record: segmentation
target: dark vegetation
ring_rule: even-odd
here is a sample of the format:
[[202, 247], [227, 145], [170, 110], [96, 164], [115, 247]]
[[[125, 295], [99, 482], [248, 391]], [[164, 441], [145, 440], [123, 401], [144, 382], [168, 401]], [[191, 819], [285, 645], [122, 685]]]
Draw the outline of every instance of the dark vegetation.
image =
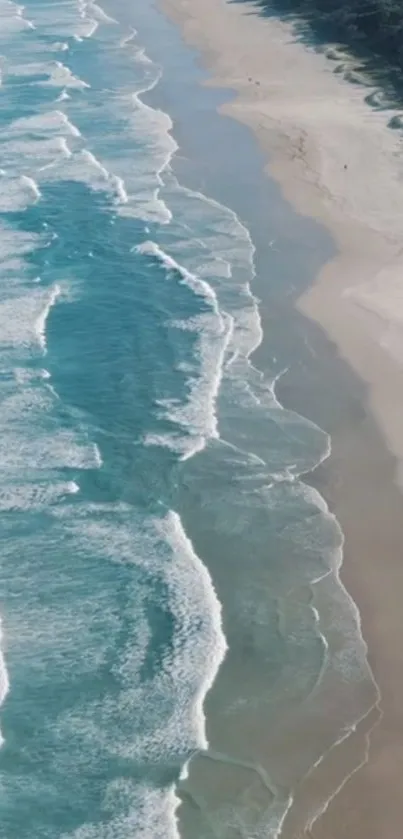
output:
[[322, 43], [338, 41], [346, 45], [362, 58], [376, 57], [386, 67], [400, 72], [403, 68], [403, 0], [248, 0], [256, 7], [260, 7], [263, 14], [280, 14], [284, 17], [290, 17], [297, 23], [300, 34], [311, 34]]

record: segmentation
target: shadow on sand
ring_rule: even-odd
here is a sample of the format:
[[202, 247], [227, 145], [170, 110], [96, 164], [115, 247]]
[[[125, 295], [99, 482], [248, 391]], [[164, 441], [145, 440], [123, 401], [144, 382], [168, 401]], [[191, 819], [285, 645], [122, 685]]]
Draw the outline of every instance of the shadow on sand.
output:
[[[250, 7], [250, 14], [256, 14], [268, 18], [273, 18], [292, 24], [292, 39], [304, 44], [310, 48], [325, 54], [328, 59], [334, 63], [334, 73], [339, 74], [349, 82], [369, 88], [368, 95], [364, 97], [367, 104], [376, 110], [394, 110], [398, 112], [403, 109], [403, 72], [401, 68], [391, 65], [386, 56], [374, 53], [370, 48], [364, 36], [343, 33], [339, 27], [332, 27], [321, 20], [319, 16], [308, 15], [306, 10], [298, 9], [296, 0], [228, 0], [229, 3], [241, 3]], [[403, 129], [403, 113], [395, 113], [391, 118], [388, 124], [391, 129]]]

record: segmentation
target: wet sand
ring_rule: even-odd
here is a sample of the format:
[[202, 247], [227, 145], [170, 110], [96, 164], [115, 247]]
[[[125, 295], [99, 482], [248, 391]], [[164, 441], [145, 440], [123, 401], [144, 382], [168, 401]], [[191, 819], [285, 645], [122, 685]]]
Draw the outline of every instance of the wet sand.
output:
[[[403, 760], [403, 674], [399, 645], [403, 632], [403, 565], [401, 558], [403, 539], [402, 497], [399, 488], [403, 450], [403, 294], [400, 290], [400, 271], [403, 266], [402, 225], [403, 219], [402, 160], [399, 133], [387, 127], [393, 111], [374, 109], [367, 101], [378, 103], [382, 93], [362, 84], [351, 84], [351, 64], [346, 56], [336, 54], [338, 63], [298, 42], [291, 26], [260, 16], [252, 3], [228, 3], [223, 0], [163, 0], [164, 9], [180, 24], [188, 41], [200, 50], [217, 86], [234, 88], [239, 95], [222, 110], [253, 128], [268, 156], [267, 171], [278, 180], [287, 198], [300, 213], [317, 219], [330, 230], [338, 246], [338, 256], [326, 265], [297, 303], [299, 310], [322, 327], [330, 340], [324, 356], [316, 365], [316, 378], [310, 388], [309, 376], [294, 383], [290, 377], [278, 392], [282, 402], [309, 416], [332, 433], [332, 456], [312, 478], [338, 516], [346, 536], [343, 580], [360, 609], [372, 669], [381, 691], [380, 711], [375, 709], [357, 726], [356, 732], [329, 755], [296, 791], [295, 804], [283, 824], [283, 837], [290, 837], [392, 839], [400, 837], [403, 807], [400, 794]], [[358, 375], [362, 384], [356, 389], [353, 378], [339, 376], [340, 358]], [[342, 785], [319, 819], [317, 806]], [[363, 763], [347, 781], [348, 769]], [[256, 804], [263, 794], [258, 782], [256, 789]]]

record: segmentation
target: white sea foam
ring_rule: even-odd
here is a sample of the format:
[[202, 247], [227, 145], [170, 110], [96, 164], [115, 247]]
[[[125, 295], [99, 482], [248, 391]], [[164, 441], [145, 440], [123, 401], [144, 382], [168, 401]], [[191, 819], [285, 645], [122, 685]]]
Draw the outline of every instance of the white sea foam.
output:
[[[160, 191], [163, 184], [163, 175], [178, 147], [171, 133], [172, 129], [172, 121], [168, 115], [160, 110], [154, 109], [144, 103], [141, 98], [141, 94], [149, 91], [158, 83], [159, 75], [141, 90], [132, 96], [132, 107], [128, 109], [127, 116], [135, 137], [142, 142], [142, 146], [146, 151], [145, 165], [141, 167], [135, 189], [136, 202], [128, 204], [127, 208], [122, 212], [127, 215], [138, 215], [146, 221], [156, 221], [162, 223], [168, 223], [172, 216], [171, 212], [160, 196]], [[141, 203], [140, 213], [136, 208]]]
[[[68, 427], [60, 425], [60, 397], [50, 383], [49, 371], [39, 367], [27, 368], [21, 367], [5, 367], [2, 373], [2, 388], [0, 395], [2, 409], [0, 419], [1, 443], [6, 446], [8, 432], [21, 436], [21, 444], [25, 445], [24, 440], [27, 430], [27, 416], [30, 420], [30, 425], [36, 429], [38, 441], [28, 435], [27, 446], [31, 439], [33, 447], [37, 445], [40, 453], [42, 445], [44, 455], [46, 450], [51, 451], [53, 446], [58, 458], [63, 456], [63, 444], [65, 448], [65, 461], [61, 460], [63, 466], [74, 466], [83, 462], [85, 468], [97, 468], [102, 462], [98, 446], [89, 438], [86, 420], [81, 414], [65, 405], [64, 414], [70, 416], [70, 423]], [[20, 346], [16, 345], [12, 358], [22, 358]], [[18, 458], [18, 444], [10, 454], [11, 461], [14, 455]], [[9, 376], [5, 379], [4, 374], [8, 368]], [[6, 362], [7, 356], [3, 352], [2, 356]], [[42, 463], [40, 455], [38, 463]], [[54, 469], [59, 465], [55, 462]]]
[[18, 173], [40, 181], [40, 172], [71, 155], [65, 137], [51, 136], [47, 138], [39, 138], [25, 139], [18, 137], [0, 143], [0, 153], [9, 172]]
[[[170, 547], [175, 560], [167, 570], [167, 579], [170, 595], [170, 605], [180, 630], [175, 636], [171, 662], [171, 674], [179, 686], [191, 675], [198, 683], [194, 696], [189, 725], [195, 728], [194, 736], [199, 748], [207, 749], [208, 745], [206, 736], [203, 706], [205, 698], [215, 679], [226, 652], [227, 647], [221, 620], [221, 605], [215, 592], [211, 578], [207, 569], [196, 554], [192, 545], [184, 530], [178, 513], [170, 511], [165, 518], [155, 524]], [[198, 631], [201, 624], [202, 631]]]
[[98, 28], [99, 24], [98, 24], [97, 20], [83, 16], [83, 21], [85, 21], [87, 27], [85, 30], [81, 30], [81, 39], [85, 38], [88, 39], [92, 37], [96, 32]]
[[203, 297], [210, 303], [213, 310], [216, 314], [219, 314], [217, 297], [211, 286], [205, 281], [190, 272], [176, 261], [153, 241], [147, 241], [133, 248], [135, 252], [151, 256], [157, 259], [168, 271], [177, 275], [179, 280], [183, 282], [197, 294]]
[[[87, 15], [85, 11], [75, 0], [62, 0], [57, 7], [57, 12], [47, 3], [35, 3], [31, 10], [31, 14], [35, 25], [41, 32], [58, 39], [70, 37], [80, 40], [90, 36], [94, 26], [97, 22], [95, 19], [95, 10], [93, 15]], [[91, 9], [91, 4], [88, 4], [88, 8]]]
[[82, 158], [99, 171], [105, 180], [109, 179], [110, 174], [107, 169], [103, 166], [93, 153], [86, 149], [84, 149], [81, 154], [82, 154]]
[[47, 292], [33, 290], [22, 295], [0, 299], [0, 348], [4, 354], [16, 347], [23, 349], [32, 347], [38, 340], [35, 328], [35, 324], [40, 317], [47, 303]]
[[79, 0], [79, 7], [83, 9], [85, 14], [89, 8], [90, 14], [94, 17], [100, 22], [108, 24], [117, 24], [117, 20], [109, 15], [95, 2], [83, 2], [83, 0]]
[[[12, 375], [18, 385], [25, 385], [40, 380], [47, 380], [51, 378], [49, 371], [43, 368], [28, 368], [15, 366], [12, 371]], [[8, 369], [6, 374], [10, 375], [10, 371]]]
[[164, 444], [177, 451], [186, 459], [202, 449], [209, 438], [218, 437], [218, 429], [215, 405], [220, 386], [223, 371], [224, 357], [232, 337], [233, 323], [231, 316], [220, 312], [216, 294], [206, 281], [188, 271], [155, 243], [148, 241], [134, 248], [137, 253], [155, 258], [166, 270], [169, 276], [175, 277], [193, 291], [195, 295], [202, 297], [207, 305], [207, 312], [182, 321], [175, 321], [172, 325], [179, 329], [194, 332], [197, 337], [196, 358], [189, 362], [191, 373], [187, 382], [188, 394], [185, 402], [178, 404], [177, 400], [164, 399], [158, 401], [163, 416], [181, 427], [187, 437], [176, 435], [146, 435], [143, 442], [147, 445]]
[[[39, 38], [35, 38], [35, 35], [32, 35], [29, 45], [29, 56], [31, 61], [38, 55], [41, 61], [50, 54], [55, 54], [68, 52], [70, 48], [69, 43], [65, 41], [59, 40], [51, 42], [44, 42]], [[17, 50], [15, 58], [19, 55], [21, 59], [21, 55]]]
[[33, 483], [21, 483], [9, 481], [4, 483], [0, 491], [0, 512], [23, 511], [30, 511], [47, 508], [49, 505], [54, 504], [69, 495], [75, 494], [79, 491], [79, 487], [77, 483], [73, 481], [48, 481], [44, 482], [36, 481]]
[[75, 76], [67, 66], [58, 60], [53, 61], [35, 62], [20, 64], [11, 64], [7, 66], [7, 75], [30, 79], [32, 83], [45, 87], [49, 86], [56, 87], [83, 89], [88, 88], [89, 84], [83, 80]]
[[[2, 705], [9, 691], [9, 679], [4, 657], [2, 653], [3, 631], [2, 621], [0, 619], [0, 706]], [[0, 747], [4, 742], [4, 738], [0, 731]]]
[[119, 47], [123, 48], [133, 41], [137, 36], [137, 32], [138, 31], [133, 28], [132, 28], [129, 33], [129, 34], [123, 37], [119, 43]]
[[60, 94], [56, 101], [65, 101], [70, 99], [70, 96], [65, 88], [64, 88]]
[[70, 122], [67, 116], [62, 112], [58, 111], [54, 113], [60, 118], [63, 131], [67, 130], [68, 133], [75, 137], [80, 137], [81, 133], [77, 127]]
[[56, 41], [50, 45], [50, 50], [58, 52], [58, 51], [63, 52], [68, 51], [69, 49], [69, 45], [67, 42], [61, 41]]
[[[191, 264], [197, 259], [196, 271], [204, 276], [208, 276], [210, 285], [214, 288], [222, 308], [234, 318], [234, 326], [230, 351], [235, 358], [238, 354], [247, 359], [262, 342], [262, 326], [257, 301], [251, 290], [251, 284], [255, 275], [254, 257], [255, 249], [250, 233], [239, 219], [235, 212], [198, 192], [179, 185], [173, 174], [168, 171], [164, 177], [168, 194], [169, 204], [174, 210], [174, 215], [179, 225], [183, 227], [187, 239], [178, 241], [176, 246], [181, 254], [181, 262], [189, 250], [189, 258]], [[204, 229], [202, 240], [199, 234], [200, 229]], [[193, 256], [195, 249], [198, 256]]]
[[38, 338], [38, 341], [43, 353], [45, 355], [47, 351], [46, 338], [46, 323], [51, 309], [55, 304], [61, 293], [60, 285], [55, 284], [49, 291], [45, 305], [35, 323], [35, 331]]
[[34, 179], [24, 175], [21, 178], [22, 182], [27, 185], [28, 188], [30, 189], [34, 196], [37, 201], [41, 198], [41, 194], [37, 184]]
[[[89, 148], [84, 156], [92, 166], [97, 166], [100, 172], [108, 182], [108, 188], [114, 195], [113, 199], [119, 214], [165, 224], [171, 220], [171, 213], [160, 194], [163, 183], [162, 176], [177, 148], [177, 144], [171, 135], [172, 123], [168, 115], [143, 103], [141, 94], [150, 90], [157, 84], [161, 72], [136, 44], [133, 56], [145, 79], [137, 93], [117, 92], [105, 98], [102, 104], [102, 111], [109, 130], [106, 140], [107, 151], [103, 150], [102, 156], [97, 153], [96, 146]], [[136, 146], [136, 166], [133, 170], [133, 149], [131, 145], [125, 149], [114, 136], [114, 121], [120, 138], [122, 131], [122, 114], [124, 114], [125, 132], [128, 138], [132, 135]], [[90, 119], [92, 104], [86, 99], [81, 104], [75, 99], [74, 104], [75, 113], [85, 109], [85, 119]], [[75, 160], [76, 178], [88, 182], [89, 178], [84, 171], [83, 161]], [[94, 113], [98, 124], [101, 112], [98, 101]], [[123, 41], [128, 43], [136, 37], [133, 32]], [[99, 142], [99, 136], [95, 133], [95, 144]], [[76, 171], [81, 163], [81, 173]], [[94, 188], [101, 188], [105, 185], [99, 185]], [[119, 146], [119, 154], [115, 153]]]
[[62, 834], [60, 839], [124, 839], [130, 836], [135, 837], [140, 836], [144, 839], [180, 839], [175, 814], [180, 802], [176, 795], [173, 785], [163, 790], [125, 778], [110, 783], [107, 788], [104, 801], [106, 812], [120, 813], [105, 824], [87, 822], [72, 832]]
[[[169, 610], [175, 621], [175, 634], [164, 656], [163, 666], [154, 673], [150, 681], [140, 679], [141, 658], [135, 666], [131, 653], [133, 640], [129, 637], [127, 649], [121, 651], [116, 670], [122, 690], [117, 711], [122, 724], [120, 731], [112, 721], [112, 730], [101, 731], [102, 747], [109, 753], [136, 760], [167, 759], [176, 755], [185, 762], [194, 749], [207, 748], [203, 703], [227, 650], [221, 623], [221, 608], [208, 571], [197, 555], [183, 528], [179, 515], [173, 511], [145, 520], [129, 505], [86, 505], [75, 509], [72, 517], [68, 509], [58, 508], [56, 515], [62, 518], [64, 528], [77, 542], [78, 549], [117, 563], [137, 568], [142, 580], [151, 580], [167, 589]], [[124, 733], [126, 719], [133, 707], [146, 708], [159, 696], [171, 696], [168, 706], [163, 705], [160, 716], [155, 716], [153, 727], [137, 728], [129, 739]], [[106, 702], [104, 714], [116, 719], [116, 711]], [[76, 725], [76, 717], [69, 722]], [[150, 640], [147, 636], [146, 650]]]
[[56, 109], [42, 113], [16, 119], [9, 123], [4, 133], [7, 138], [16, 137], [23, 137], [27, 134], [41, 138], [45, 138], [67, 134], [68, 135], [77, 137], [81, 136], [78, 128], [71, 122], [63, 111]]
[[61, 148], [62, 153], [65, 158], [70, 158], [72, 157], [72, 153], [67, 143], [66, 139], [63, 137], [59, 139], [58, 143], [60, 150]]
[[74, 75], [70, 69], [60, 61], [54, 61], [51, 66], [46, 68], [46, 72], [48, 72], [48, 77], [47, 81], [42, 83], [44, 85], [68, 88], [83, 89], [91, 87], [88, 83]]
[[[177, 144], [171, 135], [172, 123], [169, 116], [161, 111], [150, 107], [141, 100], [142, 94], [152, 89], [157, 84], [161, 71], [135, 46], [134, 56], [140, 75], [144, 77], [137, 92], [118, 91], [106, 99], [102, 104], [102, 111], [105, 121], [109, 126], [109, 134], [107, 140], [107, 149], [103, 151], [102, 163], [109, 172], [124, 181], [127, 199], [118, 210], [120, 215], [161, 223], [168, 223], [171, 219], [171, 213], [160, 194], [163, 183], [162, 173], [164, 172], [177, 148]], [[133, 168], [133, 147], [129, 142], [125, 145], [116, 142], [122, 131], [122, 115], [124, 120], [124, 132], [128, 140], [132, 137], [136, 150], [136, 166]], [[95, 115], [99, 121], [100, 110], [98, 105]], [[95, 136], [95, 142], [99, 142], [99, 137]], [[119, 154], [115, 153], [118, 146]]]
[[[4, 477], [24, 479], [31, 475], [33, 480], [40, 480], [41, 475], [46, 476], [51, 479], [53, 471], [59, 471], [66, 468], [82, 470], [95, 469], [99, 468], [99, 457], [95, 446], [87, 440], [81, 439], [77, 432], [55, 429], [50, 432], [41, 431], [40, 424], [34, 439], [30, 439], [26, 434], [26, 428], [11, 432], [2, 424], [2, 429], [4, 437], [0, 444], [0, 452]], [[41, 422], [39, 414], [37, 418]]]
[[11, 37], [29, 29], [34, 28], [33, 23], [15, 12], [17, 8], [14, 3], [1, 3], [0, 8], [0, 43], [4, 41], [6, 45]]
[[127, 193], [125, 183], [123, 179], [118, 176], [114, 176], [114, 183], [116, 191], [117, 200], [116, 204], [127, 204], [129, 200], [129, 197]]
[[37, 234], [25, 232], [15, 229], [4, 223], [0, 223], [0, 273], [12, 271], [14, 262], [15, 270], [19, 270], [21, 266], [21, 260], [23, 256], [30, 253], [40, 246], [45, 244], [45, 239]]
[[115, 206], [121, 206], [127, 202], [128, 198], [123, 180], [109, 171], [90, 150], [83, 148], [73, 151], [69, 148], [65, 139], [61, 138], [58, 143], [63, 144], [64, 160], [53, 160], [51, 164], [43, 168], [41, 178], [46, 181], [60, 181], [67, 180], [76, 181], [84, 184], [94, 191], [108, 192]]
[[106, 14], [104, 10], [94, 2], [82, 0], [78, 0], [78, 6], [79, 14], [84, 26], [87, 25], [86, 29], [81, 27], [79, 32], [74, 33], [78, 39], [89, 38], [93, 36], [97, 30], [100, 24], [114, 24], [118, 23], [115, 19]]
[[39, 188], [34, 179], [24, 175], [16, 178], [4, 176], [0, 176], [0, 212], [13, 212], [20, 211], [35, 203], [40, 199], [41, 195]]
[[96, 186], [94, 179], [83, 173], [80, 179], [88, 183], [89, 187], [105, 189], [105, 185], [107, 190], [112, 192], [116, 205], [128, 203], [128, 197], [123, 179], [108, 171], [95, 156], [94, 154], [86, 149], [81, 150], [82, 158], [101, 174], [102, 178], [101, 185]]
[[[179, 404], [174, 400], [159, 400], [157, 404], [163, 408], [163, 416], [181, 427], [187, 436], [180, 441], [175, 450], [182, 452], [182, 459], [187, 459], [203, 449], [208, 439], [219, 437], [218, 422], [215, 408], [223, 373], [224, 357], [231, 339], [233, 323], [229, 316], [218, 316], [213, 318], [207, 315], [200, 315], [180, 324], [176, 322], [178, 328], [194, 331], [198, 337], [197, 346], [197, 368], [187, 381], [188, 391], [186, 402]], [[171, 448], [175, 448], [175, 437], [167, 438], [167, 445]]]

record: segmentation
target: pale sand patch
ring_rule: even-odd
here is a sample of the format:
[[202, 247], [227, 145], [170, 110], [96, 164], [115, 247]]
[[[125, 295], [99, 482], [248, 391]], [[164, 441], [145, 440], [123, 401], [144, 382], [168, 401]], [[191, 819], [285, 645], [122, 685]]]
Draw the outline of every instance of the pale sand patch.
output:
[[[316, 218], [330, 229], [339, 247], [339, 256], [326, 266], [297, 304], [306, 315], [320, 323], [337, 346], [340, 354], [368, 385], [368, 403], [391, 452], [397, 458], [399, 483], [403, 485], [403, 229], [403, 161], [401, 133], [387, 128], [394, 111], [371, 109], [365, 98], [382, 99], [382, 94], [373, 88], [347, 82], [344, 76], [351, 77], [351, 68], [335, 74], [336, 62], [297, 41], [290, 25], [260, 16], [252, 3], [229, 3], [224, 0], [161, 0], [166, 11], [181, 24], [187, 41], [201, 50], [214, 77], [210, 84], [235, 89], [239, 95], [222, 110], [252, 128], [269, 157], [268, 170], [281, 185], [285, 195], [301, 214]], [[386, 458], [375, 435], [365, 424], [333, 442], [338, 485], [334, 492], [334, 504], [346, 535], [346, 559], [344, 576], [361, 608], [373, 668], [382, 690], [384, 718], [373, 734], [369, 764], [353, 777], [309, 835], [329, 839], [364, 837], [368, 839], [401, 839], [403, 819], [400, 784], [403, 773], [403, 669], [400, 644], [403, 633], [402, 499], [392, 483], [393, 458]], [[289, 821], [290, 836], [302, 835], [296, 821]], [[310, 810], [306, 800], [301, 803], [301, 813]]]

